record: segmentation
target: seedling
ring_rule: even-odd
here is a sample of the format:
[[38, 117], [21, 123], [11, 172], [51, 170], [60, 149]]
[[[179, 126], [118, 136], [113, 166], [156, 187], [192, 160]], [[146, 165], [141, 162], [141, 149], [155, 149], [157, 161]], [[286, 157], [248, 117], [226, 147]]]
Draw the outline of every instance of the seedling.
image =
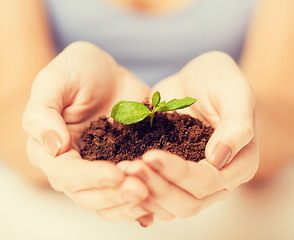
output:
[[143, 120], [150, 115], [150, 126], [152, 127], [153, 123], [153, 119], [156, 112], [163, 112], [176, 110], [185, 108], [190, 106], [197, 101], [195, 98], [188, 97], [181, 99], [174, 99], [168, 102], [164, 101], [160, 102], [161, 98], [160, 94], [157, 90], [152, 97], [152, 102], [153, 108], [151, 112], [148, 107], [141, 103], [133, 101], [120, 101], [113, 106], [111, 114], [111, 117], [115, 119], [115, 120], [124, 124], [131, 124], [139, 122]]

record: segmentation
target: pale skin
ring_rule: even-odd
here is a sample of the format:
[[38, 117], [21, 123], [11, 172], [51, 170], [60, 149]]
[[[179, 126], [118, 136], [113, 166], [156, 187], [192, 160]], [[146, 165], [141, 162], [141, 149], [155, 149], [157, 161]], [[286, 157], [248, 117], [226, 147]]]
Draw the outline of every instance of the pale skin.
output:
[[[255, 132], [254, 119], [255, 97], [252, 90], [234, 61], [226, 54], [219, 52], [210, 52], [196, 58], [187, 64], [179, 73], [161, 81], [154, 88], [161, 92], [164, 99], [181, 98], [188, 95], [197, 98], [200, 103], [183, 112], [199, 118], [204, 122], [214, 127], [215, 131], [206, 148], [207, 159], [197, 164], [186, 161], [169, 153], [153, 151], [143, 156], [143, 161], [123, 162], [117, 166], [107, 162], [89, 162], [82, 159], [78, 153], [81, 146], [80, 136], [84, 128], [100, 116], [109, 116], [112, 106], [119, 100], [132, 100], [141, 101], [150, 96], [150, 89], [133, 75], [114, 61], [109, 55], [93, 45], [85, 42], [77, 42], [70, 45], [41, 71], [34, 80], [30, 98], [23, 117], [23, 127], [29, 133], [28, 148], [28, 156], [33, 165], [42, 170], [55, 190], [63, 192], [80, 206], [96, 211], [98, 215], [108, 220], [137, 220], [144, 226], [150, 225], [154, 216], [162, 220], [169, 220], [176, 217], [188, 217], [197, 214], [200, 210], [225, 197], [231, 190], [252, 178], [258, 167], [258, 150]], [[155, 161], [163, 166], [157, 174], [151, 164]], [[223, 156], [219, 151], [224, 148], [229, 149], [228, 156]], [[178, 209], [178, 202], [185, 202], [185, 208]]]
[[293, 66], [294, 58], [294, 2], [290, 0], [283, 0], [279, 1], [271, 0], [262, 1], [259, 9], [253, 19], [253, 23], [247, 36], [245, 47], [241, 60], [241, 68], [253, 87], [257, 97], [257, 119], [259, 124], [260, 148], [260, 166], [255, 178], [257, 181], [266, 180], [274, 176], [282, 170], [288, 162], [294, 155], [294, 127], [293, 123], [294, 119], [294, 93], [292, 90], [294, 87], [294, 70]]
[[[79, 145], [76, 137], [84, 126], [92, 119], [109, 111], [112, 103], [121, 98], [126, 100], [130, 97], [134, 100], [141, 100], [153, 92], [128, 72], [117, 65], [111, 57], [94, 46], [82, 42], [71, 46], [42, 71], [35, 80], [32, 95], [36, 98], [30, 101], [24, 119], [24, 127], [30, 134], [28, 152], [31, 162], [43, 171], [56, 190], [65, 192], [69, 197], [82, 206], [96, 211], [101, 216], [109, 220], [131, 220], [138, 219], [142, 226], [149, 226], [153, 220], [153, 216], [166, 221], [175, 217], [188, 217], [188, 212], [193, 215], [214, 202], [224, 198], [228, 191], [254, 177], [258, 162], [256, 138], [253, 117], [255, 102], [252, 92], [244, 78], [230, 58], [220, 53], [214, 53], [226, 62], [222, 74], [229, 75], [233, 72], [243, 88], [238, 92], [246, 95], [247, 102], [241, 104], [243, 111], [239, 117], [246, 115], [248, 120], [240, 129], [239, 136], [230, 136], [241, 141], [232, 140], [230, 145], [229, 136], [225, 138], [232, 150], [228, 164], [219, 171], [211, 160], [213, 150], [222, 134], [216, 135], [206, 149], [207, 159], [196, 167], [173, 155], [160, 152], [151, 152], [143, 156], [143, 162], [126, 163], [115, 166], [105, 162], [99, 163], [89, 163], [81, 160], [77, 150]], [[8, 162], [26, 176], [34, 181], [46, 182], [40, 172], [23, 161], [25, 154], [25, 136], [18, 126], [30, 88], [31, 83], [37, 72], [51, 60], [55, 53], [46, 21], [43, 16], [40, 1], [34, 0], [27, 4], [20, 0], [15, 0], [3, 4], [0, 16], [4, 18], [0, 25], [4, 32], [1, 44], [0, 70], [1, 78], [6, 80], [1, 83], [1, 108], [6, 116], [1, 119], [1, 153]], [[278, 23], [269, 13], [268, 9], [276, 4], [275, 0], [267, 0], [261, 5], [248, 39], [241, 63], [241, 67], [256, 91], [258, 101], [261, 97], [267, 109], [256, 113], [262, 120], [273, 112], [280, 111], [278, 115], [286, 115], [277, 122], [269, 121], [264, 127], [275, 128], [273, 140], [283, 138], [287, 140], [278, 153], [270, 153], [268, 146], [265, 136], [267, 129], [261, 128], [261, 164], [256, 176], [260, 179], [265, 179], [273, 175], [279, 166], [286, 162], [293, 153], [293, 122], [288, 109], [293, 109], [293, 97], [289, 85], [294, 74], [290, 64], [293, 60], [293, 32], [292, 1], [283, 0], [277, 3], [289, 11], [283, 11], [284, 22], [280, 23], [289, 28], [272, 28], [270, 33], [281, 38], [275, 39], [261, 31], [269, 23]], [[38, 93], [46, 79], [58, 65], [58, 58], [68, 58], [68, 64], [72, 64], [67, 54], [74, 51], [84, 54], [90, 48], [92, 56], [86, 54], [85, 59], [107, 59], [104, 66], [119, 70], [111, 78], [116, 88], [101, 84], [110, 93], [110, 97], [96, 99], [96, 103], [99, 107], [97, 111], [91, 111], [93, 104], [88, 102], [91, 98], [83, 98], [89, 89], [77, 89], [81, 92], [79, 99], [84, 107], [77, 109], [83, 113], [90, 112], [85, 119], [76, 119], [70, 110], [55, 122], [62, 139], [62, 143], [56, 158], [44, 144], [42, 135], [46, 126], [46, 121], [41, 125], [35, 125], [36, 119], [42, 119], [42, 114], [29, 114], [42, 107], [39, 100], [46, 96]], [[188, 96], [199, 98], [199, 93], [192, 91], [190, 77], [200, 73], [189, 70], [193, 64], [209, 67], [203, 56], [201, 61], [196, 59], [190, 63], [178, 74], [162, 81], [155, 88], [160, 89], [164, 98]], [[200, 186], [195, 187], [191, 182], [195, 182], [194, 172], [200, 171], [202, 167], [211, 177]], [[221, 124], [220, 118], [210, 110], [211, 115], [204, 120], [223, 131], [226, 124]], [[202, 117], [204, 109], [213, 107], [213, 102], [203, 100], [207, 105], [193, 108], [191, 114]], [[179, 89], [178, 78], [186, 79], [188, 90], [173, 92]], [[269, 49], [279, 49], [279, 57], [268, 56], [271, 52], [264, 45], [266, 41]], [[178, 201], [187, 202], [187, 209], [178, 209], [176, 204], [171, 204]], [[157, 188], [158, 184], [171, 190], [162, 196]], [[80, 71], [96, 75], [87, 64], [86, 70], [80, 62]], [[285, 108], [272, 108], [277, 100], [285, 104]], [[159, 172], [152, 165], [153, 161], [159, 161], [162, 167]], [[168, 175], [174, 169], [182, 169], [177, 177]], [[7, 28], [3, 24], [10, 18], [11, 25]], [[23, 85], [9, 84], [14, 81], [18, 83], [21, 78]], [[166, 164], [166, 159], [172, 160], [174, 165]], [[13, 103], [19, 107], [12, 108], [7, 102]], [[206, 55], [206, 59], [216, 59], [211, 55]], [[22, 10], [14, 16], [15, 8]], [[276, 72], [284, 75], [278, 80]], [[269, 67], [264, 69], [264, 58]], [[286, 130], [278, 131], [281, 127], [279, 121]], [[280, 44], [276, 43], [282, 39], [287, 40]], [[212, 67], [218, 63], [209, 61]], [[223, 84], [224, 93], [229, 90]], [[206, 90], [212, 95], [212, 87]], [[65, 171], [69, 163], [71, 171]], [[60, 104], [54, 108], [61, 111]], [[263, 85], [267, 86], [267, 90], [263, 92]], [[27, 28], [30, 32], [18, 30]], [[17, 145], [20, 151], [13, 151]], [[118, 82], [114, 79], [126, 79]], [[125, 197], [125, 192], [132, 193]], [[277, 97], [272, 98], [273, 91]], [[66, 131], [66, 124], [69, 128], [69, 132]], [[14, 63], [22, 60], [22, 64]], [[277, 82], [283, 83], [276, 87]], [[231, 105], [231, 111], [236, 111]], [[130, 85], [137, 90], [130, 89]], [[139, 93], [135, 97], [132, 93]], [[192, 173], [187, 176], [186, 171]], [[280, 9], [276, 8], [277, 15]], [[85, 77], [84, 82], [90, 79]], [[59, 124], [63, 120], [65, 124]], [[237, 174], [241, 170], [243, 174]], [[79, 175], [78, 179], [73, 176]], [[280, 160], [276, 161], [278, 155]]]
[[[136, 176], [148, 184], [152, 196], [144, 202], [143, 206], [152, 211], [157, 218], [163, 220], [168, 220], [176, 217], [185, 218], [193, 216], [210, 205], [225, 198], [229, 192], [239, 185], [248, 181], [252, 178], [258, 166], [258, 150], [254, 124], [254, 115], [255, 99], [252, 91], [237, 67], [228, 56], [218, 52], [210, 52], [192, 60], [177, 74], [158, 83], [154, 88], [160, 91], [163, 99], [180, 98], [188, 95], [197, 98], [199, 102], [190, 108], [180, 111], [201, 119], [205, 123], [213, 126], [215, 130], [206, 148], [206, 159], [197, 164], [185, 160], [175, 155], [160, 151], [151, 151], [143, 155], [143, 161], [129, 162], [125, 161], [118, 164], [129, 176]], [[233, 151], [222, 166], [216, 161], [216, 156], [220, 145], [227, 145]], [[234, 87], [232, 92], [232, 83]], [[178, 204], [183, 202], [186, 204]]]

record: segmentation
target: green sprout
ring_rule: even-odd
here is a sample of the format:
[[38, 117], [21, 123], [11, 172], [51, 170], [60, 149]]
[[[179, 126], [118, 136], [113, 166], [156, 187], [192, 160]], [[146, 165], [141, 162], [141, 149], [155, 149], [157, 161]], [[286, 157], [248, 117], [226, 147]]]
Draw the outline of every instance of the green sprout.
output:
[[148, 107], [141, 103], [133, 101], [120, 101], [114, 105], [112, 109], [111, 116], [115, 120], [124, 124], [131, 124], [139, 122], [143, 120], [148, 116], [150, 116], [150, 126], [153, 127], [153, 119], [156, 112], [163, 112], [176, 110], [185, 108], [190, 106], [197, 101], [195, 98], [188, 97], [181, 99], [174, 99], [170, 101], [166, 102], [164, 101], [160, 102], [161, 98], [160, 94], [157, 90], [152, 97], [152, 102], [153, 108], [151, 112]]

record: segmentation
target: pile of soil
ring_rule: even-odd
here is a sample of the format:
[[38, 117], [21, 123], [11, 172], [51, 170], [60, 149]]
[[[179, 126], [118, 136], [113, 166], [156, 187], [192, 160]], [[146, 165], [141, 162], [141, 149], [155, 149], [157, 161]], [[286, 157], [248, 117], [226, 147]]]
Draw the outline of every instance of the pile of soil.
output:
[[85, 145], [81, 152], [82, 158], [90, 161], [103, 160], [107, 160], [116, 163], [125, 160], [130, 160], [139, 159], [146, 151], [153, 149], [161, 149], [178, 155], [188, 160], [197, 162], [205, 158], [205, 147], [210, 137], [214, 130], [212, 127], [206, 126], [199, 120], [185, 114], [180, 114], [175, 111], [171, 113], [155, 113], [154, 122], [152, 128], [150, 126], [150, 116], [138, 123], [127, 125], [114, 121], [105, 117], [101, 117], [96, 121], [91, 122], [90, 126], [82, 132], [81, 139], [84, 141]]

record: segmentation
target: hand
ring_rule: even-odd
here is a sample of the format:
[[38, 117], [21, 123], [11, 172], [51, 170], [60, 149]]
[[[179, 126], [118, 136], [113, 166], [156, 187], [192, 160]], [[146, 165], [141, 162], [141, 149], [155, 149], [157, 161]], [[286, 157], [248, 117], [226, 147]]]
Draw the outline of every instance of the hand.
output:
[[[148, 190], [141, 181], [136, 178], [127, 176], [115, 165], [106, 161], [91, 162], [82, 159], [79, 153], [81, 145], [80, 136], [85, 127], [92, 121], [103, 115], [110, 115], [111, 108], [116, 101], [128, 99], [140, 101], [149, 95], [149, 88], [139, 81], [130, 73], [119, 65], [107, 54], [92, 44], [82, 42], [78, 42], [70, 45], [39, 73], [34, 81], [30, 98], [23, 117], [23, 126], [29, 135], [27, 150], [29, 158], [33, 165], [39, 168], [45, 173], [54, 189], [63, 192], [80, 206], [94, 210], [107, 220], [135, 219], [150, 213], [142, 208], [137, 204], [148, 196]], [[153, 215], [148, 215], [149, 221]]]
[[156, 89], [162, 94], [162, 99], [167, 100], [189, 96], [197, 98], [197, 103], [186, 109], [181, 110], [180, 112], [189, 114], [200, 119], [205, 123], [211, 125], [215, 130], [206, 147], [206, 158], [198, 163], [190, 162], [170, 153], [159, 151], [151, 151], [143, 155], [143, 161], [126, 162], [118, 165], [129, 175], [144, 179], [150, 190], [152, 197], [145, 201], [144, 207], [155, 213], [153, 214], [160, 219], [167, 220], [177, 217], [189, 217], [194, 215], [211, 204], [222, 199], [233, 189], [252, 178], [258, 167], [258, 149], [255, 131], [254, 111], [255, 105], [255, 97], [249, 85], [232, 59], [225, 54], [217, 52], [210, 52], [196, 58], [189, 63], [177, 74], [162, 81], [155, 86], [153, 93]]

